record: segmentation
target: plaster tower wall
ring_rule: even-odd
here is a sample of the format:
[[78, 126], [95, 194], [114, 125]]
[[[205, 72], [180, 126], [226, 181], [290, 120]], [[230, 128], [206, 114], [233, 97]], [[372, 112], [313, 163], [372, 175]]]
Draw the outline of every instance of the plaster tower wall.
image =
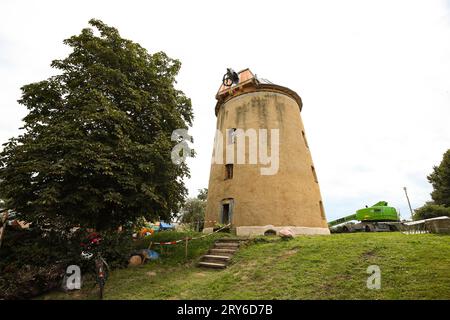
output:
[[[254, 235], [263, 234], [269, 230], [278, 231], [284, 227], [290, 227], [295, 234], [329, 234], [317, 176], [301, 117], [302, 102], [299, 96], [291, 90], [256, 78], [247, 68], [240, 72], [240, 83], [233, 88], [221, 87], [217, 96], [218, 102], [216, 107], [217, 129], [223, 133], [223, 163], [212, 163], [209, 182], [206, 215], [205, 232], [211, 232], [216, 223], [230, 223], [238, 235]], [[246, 130], [253, 129], [258, 133], [258, 129], [267, 129], [268, 141], [267, 148], [269, 157], [272, 145], [271, 129], [278, 129], [279, 137], [279, 164], [276, 174], [261, 175], [261, 168], [269, 168], [272, 164], [261, 164], [258, 157], [258, 164], [249, 164], [249, 153], [250, 147], [249, 138], [245, 137], [245, 164], [236, 164], [237, 144], [236, 137], [234, 142], [226, 141], [227, 131], [233, 128]], [[226, 166], [232, 163], [226, 160], [226, 149], [231, 147], [234, 151], [234, 160], [232, 164], [232, 178]]]

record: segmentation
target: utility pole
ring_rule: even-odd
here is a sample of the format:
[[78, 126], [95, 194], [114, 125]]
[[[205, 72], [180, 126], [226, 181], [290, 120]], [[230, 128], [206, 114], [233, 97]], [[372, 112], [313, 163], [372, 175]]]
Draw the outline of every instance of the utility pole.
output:
[[405, 187], [402, 188], [404, 189], [407, 200], [411, 214], [411, 220], [413, 220], [413, 212], [410, 202], [407, 192], [407, 188]]

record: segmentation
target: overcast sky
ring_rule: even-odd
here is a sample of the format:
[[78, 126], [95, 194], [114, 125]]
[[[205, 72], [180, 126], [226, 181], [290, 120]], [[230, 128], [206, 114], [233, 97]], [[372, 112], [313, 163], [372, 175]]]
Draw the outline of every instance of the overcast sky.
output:
[[430, 199], [431, 187], [426, 177], [441, 160], [443, 154], [450, 146], [450, 1], [374, 1], [211, 1], [36, 1], [0, 0], [0, 143], [18, 134], [26, 110], [15, 101], [20, 98], [20, 86], [45, 79], [56, 72], [49, 67], [51, 60], [66, 56], [69, 51], [61, 41], [87, 27], [89, 18], [97, 18], [119, 29], [122, 36], [139, 43], [151, 52], [162, 51], [183, 62], [177, 85], [192, 99], [195, 116], [194, 126], [189, 131], [194, 137], [197, 157], [189, 161], [192, 178], [186, 182], [191, 196], [195, 196], [198, 189], [207, 187], [216, 119], [214, 113], [215, 95], [227, 66], [239, 70], [249, 67], [257, 75], [294, 90], [301, 96], [304, 104], [302, 116], [320, 184], [328, 220], [352, 213], [358, 208], [384, 200], [400, 210], [404, 219], [410, 216], [402, 186], [407, 186], [413, 207], [417, 207]]

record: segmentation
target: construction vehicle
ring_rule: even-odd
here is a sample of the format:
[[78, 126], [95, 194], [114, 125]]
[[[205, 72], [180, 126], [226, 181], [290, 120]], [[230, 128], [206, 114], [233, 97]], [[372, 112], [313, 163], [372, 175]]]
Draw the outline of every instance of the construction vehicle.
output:
[[[394, 231], [399, 230], [400, 220], [396, 209], [392, 207], [389, 207], [387, 201], [381, 201], [372, 206], [357, 210], [356, 213], [342, 218], [337, 219], [328, 223], [329, 228], [342, 229], [342, 232], [351, 232], [360, 231], [371, 232]], [[360, 222], [356, 223], [353, 223], [355, 220]]]

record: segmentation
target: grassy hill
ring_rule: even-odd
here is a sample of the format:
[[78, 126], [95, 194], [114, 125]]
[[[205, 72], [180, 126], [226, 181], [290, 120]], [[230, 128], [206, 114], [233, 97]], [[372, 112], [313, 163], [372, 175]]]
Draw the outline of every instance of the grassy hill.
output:
[[[355, 234], [334, 234], [330, 236], [301, 236], [289, 241], [283, 241], [276, 237], [266, 238], [257, 238], [241, 249], [235, 256], [231, 266], [224, 270], [209, 270], [197, 268], [195, 264], [197, 259], [213, 242], [212, 238], [193, 241], [187, 261], [184, 256], [184, 244], [165, 249], [160, 260], [139, 267], [117, 270], [112, 273], [106, 286], [105, 299], [450, 299], [450, 236], [428, 234], [418, 235], [406, 235], [399, 233], [357, 233]], [[54, 292], [41, 298], [47, 299], [96, 299], [96, 294], [91, 285], [85, 285], [82, 290], [70, 293]], [[381, 270], [381, 290], [368, 290], [366, 284], [368, 276], [366, 270], [369, 265], [378, 265]], [[168, 232], [164, 237], [181, 237], [183, 236]]]

